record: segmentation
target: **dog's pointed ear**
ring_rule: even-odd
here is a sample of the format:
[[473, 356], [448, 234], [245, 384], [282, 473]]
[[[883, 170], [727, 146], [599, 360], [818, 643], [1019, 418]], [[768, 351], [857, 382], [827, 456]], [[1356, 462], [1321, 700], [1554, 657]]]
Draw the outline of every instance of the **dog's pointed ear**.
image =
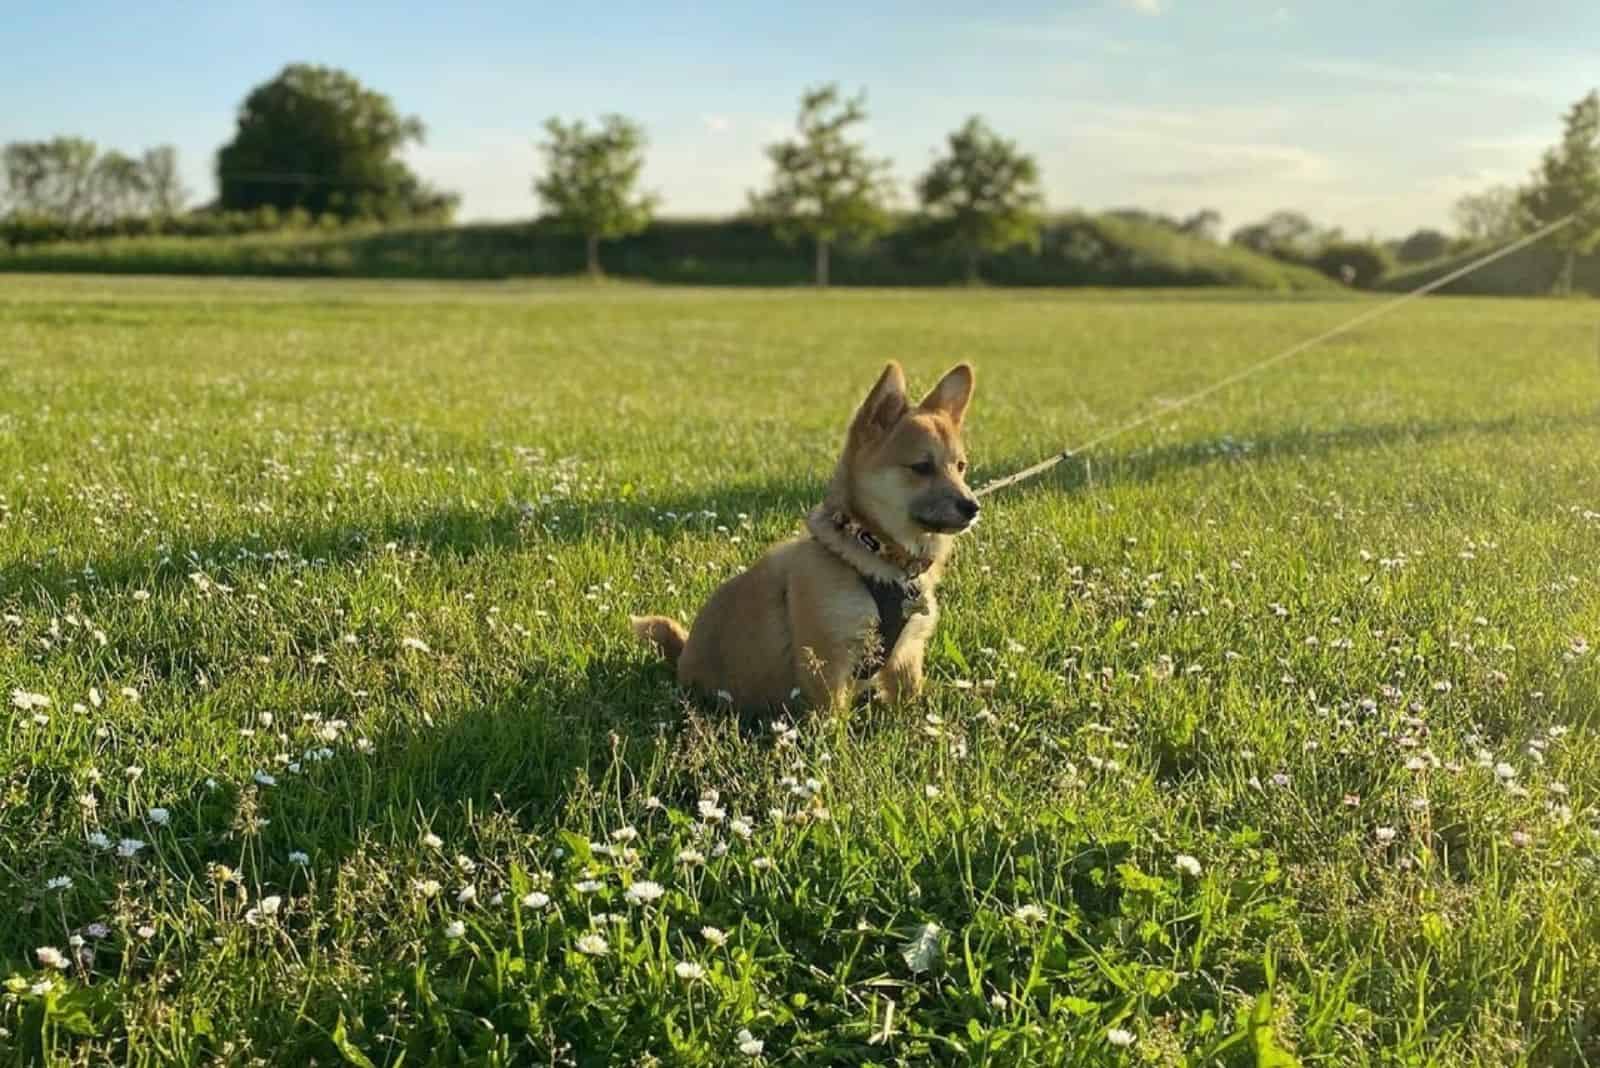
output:
[[951, 369], [920, 403], [921, 410], [942, 412], [957, 424], [961, 423], [971, 398], [975, 383], [975, 376], [970, 364], [962, 363]]
[[906, 379], [898, 362], [890, 361], [856, 413], [851, 425], [852, 436], [864, 433], [878, 433], [892, 428], [907, 410]]

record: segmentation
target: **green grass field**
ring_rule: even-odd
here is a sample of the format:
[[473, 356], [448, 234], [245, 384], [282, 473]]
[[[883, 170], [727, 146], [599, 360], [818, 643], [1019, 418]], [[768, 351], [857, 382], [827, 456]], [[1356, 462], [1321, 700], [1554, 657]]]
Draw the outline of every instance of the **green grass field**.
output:
[[675, 695], [669, 672], [626, 634], [630, 611], [691, 616], [714, 585], [791, 531], [819, 495], [854, 404], [891, 357], [922, 387], [959, 358], [980, 371], [968, 432], [976, 483], [1004, 474], [1340, 321], [1364, 305], [1342, 298], [1273, 301], [1234, 293], [833, 292], [5, 277], [0, 289], [0, 1064], [1191, 1064], [1580, 1065], [1600, 1062], [1600, 695], [1600, 365], [1592, 304], [1446, 299], [1413, 305], [1030, 485], [995, 497], [956, 555], [920, 704], [753, 729]]

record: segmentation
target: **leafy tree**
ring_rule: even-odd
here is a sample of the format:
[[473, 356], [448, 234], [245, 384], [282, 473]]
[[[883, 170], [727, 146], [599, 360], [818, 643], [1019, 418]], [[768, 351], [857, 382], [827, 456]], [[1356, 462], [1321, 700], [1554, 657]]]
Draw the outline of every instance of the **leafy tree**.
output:
[[1390, 259], [1382, 247], [1369, 243], [1336, 241], [1328, 244], [1310, 261], [1311, 265], [1326, 275], [1358, 288], [1366, 288], [1383, 276], [1390, 269]]
[[1502, 185], [1489, 188], [1481, 193], [1465, 195], [1457, 200], [1452, 213], [1463, 238], [1472, 243], [1497, 242], [1508, 240], [1524, 232], [1525, 224], [1520, 192], [1510, 187]]
[[148, 185], [142, 162], [119, 151], [113, 150], [101, 155], [93, 165], [90, 214], [96, 221], [105, 222], [134, 217], [145, 213], [147, 201]]
[[142, 164], [148, 199], [149, 212], [159, 217], [171, 217], [182, 211], [188, 195], [179, 175], [176, 149], [170, 145], [162, 145], [145, 151], [142, 158]]
[[949, 231], [949, 239], [964, 255], [968, 283], [977, 283], [980, 256], [1021, 245], [1037, 249], [1043, 199], [1036, 160], [1020, 151], [1014, 142], [1001, 138], [976, 115], [948, 137], [948, 155], [936, 160], [918, 182], [917, 190], [924, 209]]
[[816, 244], [815, 279], [817, 286], [828, 285], [830, 245], [843, 240], [865, 241], [888, 228], [887, 205], [893, 194], [888, 161], [870, 158], [862, 144], [849, 140], [850, 129], [865, 121], [864, 94], [845, 100], [835, 84], [809, 90], [803, 95], [797, 121], [798, 139], [770, 145], [766, 151], [775, 171], [768, 191], [750, 196], [755, 215], [772, 220], [780, 237], [787, 241], [809, 238]]
[[1576, 256], [1600, 245], [1600, 92], [1592, 91], [1567, 110], [1562, 141], [1545, 153], [1530, 185], [1520, 197], [1521, 206], [1536, 223], [1549, 224], [1572, 214], [1576, 221], [1556, 232], [1555, 240], [1564, 254], [1562, 273], [1556, 289], [1562, 293], [1571, 293]]
[[406, 145], [423, 140], [424, 128], [420, 119], [400, 115], [389, 97], [368, 89], [346, 72], [328, 67], [292, 64], [250, 93], [239, 110], [235, 138], [218, 151], [217, 168], [222, 208], [247, 211], [269, 206], [281, 212], [301, 208], [317, 217], [327, 212], [342, 218], [366, 216], [389, 219], [450, 214], [458, 198], [429, 189], [397, 156]]
[[1306, 263], [1314, 259], [1322, 248], [1340, 237], [1338, 230], [1322, 231], [1304, 214], [1293, 211], [1277, 211], [1261, 222], [1241, 227], [1232, 233], [1231, 242], [1260, 253], [1291, 262]]
[[1214, 209], [1205, 208], [1195, 213], [1182, 221], [1179, 227], [1180, 232], [1212, 242], [1220, 241], [1222, 222], [1222, 215]]
[[548, 162], [545, 174], [534, 181], [534, 189], [547, 211], [571, 229], [585, 236], [588, 273], [600, 277], [599, 242], [638, 232], [648, 226], [658, 198], [635, 191], [644, 165], [645, 135], [641, 126], [619, 115], [609, 115], [591, 132], [581, 120], [568, 124], [552, 117], [545, 126], [549, 139], [540, 147]]
[[1402, 263], [1419, 263], [1437, 259], [1447, 254], [1451, 248], [1451, 241], [1449, 236], [1437, 230], [1425, 228], [1414, 232], [1395, 246], [1395, 257]]
[[76, 137], [57, 137], [49, 141], [9, 143], [0, 155], [6, 175], [6, 185], [12, 210], [19, 215], [50, 219], [73, 225], [88, 222], [95, 214], [97, 148], [93, 142]]

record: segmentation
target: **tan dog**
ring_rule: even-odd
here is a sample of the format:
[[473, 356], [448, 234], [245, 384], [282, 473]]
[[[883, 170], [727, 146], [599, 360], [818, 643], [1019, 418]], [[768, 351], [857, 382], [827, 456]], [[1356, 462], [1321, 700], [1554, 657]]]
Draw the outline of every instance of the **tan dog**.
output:
[[732, 699], [739, 706], [775, 708], [802, 694], [813, 708], [837, 709], [848, 705], [857, 683], [870, 685], [891, 702], [914, 698], [922, 685], [924, 648], [938, 617], [933, 594], [957, 534], [971, 527], [980, 506], [963, 479], [967, 464], [960, 429], [975, 386], [973, 372], [966, 363], [951, 369], [917, 407], [910, 406], [902, 368], [891, 362], [858, 410], [822, 506], [807, 516], [808, 536], [781, 543], [714, 592], [687, 634], [679, 622], [659, 616], [633, 618], [633, 630], [676, 665], [680, 685]]

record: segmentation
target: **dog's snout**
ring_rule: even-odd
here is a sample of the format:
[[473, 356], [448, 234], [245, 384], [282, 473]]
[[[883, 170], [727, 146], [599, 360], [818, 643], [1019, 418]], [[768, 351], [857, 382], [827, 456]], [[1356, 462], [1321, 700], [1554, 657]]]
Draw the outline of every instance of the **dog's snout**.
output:
[[958, 501], [956, 507], [963, 519], [970, 521], [978, 515], [981, 506], [978, 500], [974, 498], [963, 498]]

